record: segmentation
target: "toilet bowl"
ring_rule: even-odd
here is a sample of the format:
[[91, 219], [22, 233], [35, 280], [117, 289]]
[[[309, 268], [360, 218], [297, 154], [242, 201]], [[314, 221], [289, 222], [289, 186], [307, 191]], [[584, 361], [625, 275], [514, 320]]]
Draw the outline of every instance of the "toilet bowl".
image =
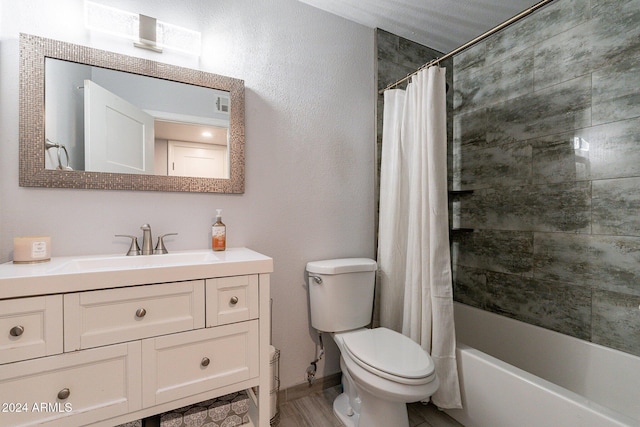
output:
[[364, 258], [348, 258], [311, 262], [307, 264], [312, 326], [320, 332], [330, 332], [341, 353], [340, 364], [342, 372], [343, 393], [334, 400], [334, 412], [347, 427], [409, 427], [406, 403], [428, 399], [438, 389], [439, 383], [431, 357], [413, 340], [397, 332], [384, 328], [367, 329], [372, 313], [376, 265], [375, 261]]
[[[437, 390], [439, 383], [433, 362], [427, 353], [417, 344], [406, 336], [385, 328], [361, 329], [332, 335], [341, 353], [341, 366], [343, 373], [343, 384], [350, 383], [345, 388], [345, 392], [334, 401], [334, 412], [347, 427], [366, 426], [384, 426], [409, 427], [406, 403], [418, 401], [428, 398]], [[353, 389], [351, 393], [346, 390]]]

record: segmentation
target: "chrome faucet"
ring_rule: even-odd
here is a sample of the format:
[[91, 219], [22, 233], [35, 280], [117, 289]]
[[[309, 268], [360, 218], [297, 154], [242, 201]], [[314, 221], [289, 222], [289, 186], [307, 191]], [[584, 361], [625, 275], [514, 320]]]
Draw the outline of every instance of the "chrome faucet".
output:
[[153, 248], [151, 229], [151, 227], [149, 224], [145, 224], [140, 227], [143, 232], [143, 242], [141, 251], [141, 255], [151, 255], [154, 253]]

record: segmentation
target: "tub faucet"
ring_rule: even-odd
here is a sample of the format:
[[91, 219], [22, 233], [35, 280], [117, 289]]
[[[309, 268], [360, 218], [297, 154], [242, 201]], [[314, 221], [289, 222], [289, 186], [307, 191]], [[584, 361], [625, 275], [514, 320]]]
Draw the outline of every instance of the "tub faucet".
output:
[[140, 227], [143, 232], [143, 242], [142, 246], [141, 255], [152, 255], [154, 252], [153, 248], [152, 239], [151, 228], [149, 224], [144, 224]]

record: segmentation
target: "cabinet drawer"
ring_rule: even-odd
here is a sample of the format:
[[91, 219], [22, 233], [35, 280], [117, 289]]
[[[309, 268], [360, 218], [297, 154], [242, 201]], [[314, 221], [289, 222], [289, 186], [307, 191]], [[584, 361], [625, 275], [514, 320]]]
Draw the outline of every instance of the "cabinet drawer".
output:
[[34, 297], [0, 301], [0, 364], [23, 360], [55, 354], [62, 353], [63, 333], [62, 298], [61, 294], [52, 296]]
[[258, 275], [248, 275], [246, 276], [240, 276], [211, 279], [206, 280], [207, 314], [207, 327], [254, 319], [258, 317]]
[[[6, 405], [14, 405], [8, 411], [0, 413], [0, 425], [7, 426], [52, 425], [70, 427], [90, 424], [94, 422], [141, 409], [140, 350], [140, 342], [129, 343], [15, 363], [0, 366], [0, 402]], [[69, 394], [65, 399], [65, 389]]]
[[71, 351], [189, 330], [204, 327], [204, 280], [131, 287], [68, 294], [64, 296], [64, 345], [65, 351]]
[[143, 375], [143, 406], [147, 407], [167, 402], [227, 385], [257, 377], [259, 372], [258, 329], [258, 320], [245, 322], [149, 339], [142, 341], [142, 350], [144, 362], [142, 369]]

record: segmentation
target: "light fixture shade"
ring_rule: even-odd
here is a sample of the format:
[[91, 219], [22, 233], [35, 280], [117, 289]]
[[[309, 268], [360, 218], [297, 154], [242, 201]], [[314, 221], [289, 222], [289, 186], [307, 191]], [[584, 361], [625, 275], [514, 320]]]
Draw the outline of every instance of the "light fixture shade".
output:
[[157, 21], [157, 42], [158, 46], [176, 50], [187, 53], [196, 55], [200, 55], [201, 49], [201, 33], [171, 24], [160, 21]]
[[[149, 46], [149, 40], [140, 40], [140, 29], [141, 21], [147, 17], [147, 21], [152, 18], [125, 11], [86, 0], [85, 5], [85, 25], [88, 29], [126, 38], [137, 42], [136, 46], [141, 47]], [[156, 35], [155, 46], [174, 50], [199, 56], [201, 51], [201, 33], [196, 31], [160, 21], [156, 21]], [[155, 51], [161, 52], [161, 48]]]
[[126, 38], [132, 40], [137, 40], [139, 31], [139, 15], [111, 7], [89, 1], [85, 1], [85, 27], [91, 30], [105, 33]]

